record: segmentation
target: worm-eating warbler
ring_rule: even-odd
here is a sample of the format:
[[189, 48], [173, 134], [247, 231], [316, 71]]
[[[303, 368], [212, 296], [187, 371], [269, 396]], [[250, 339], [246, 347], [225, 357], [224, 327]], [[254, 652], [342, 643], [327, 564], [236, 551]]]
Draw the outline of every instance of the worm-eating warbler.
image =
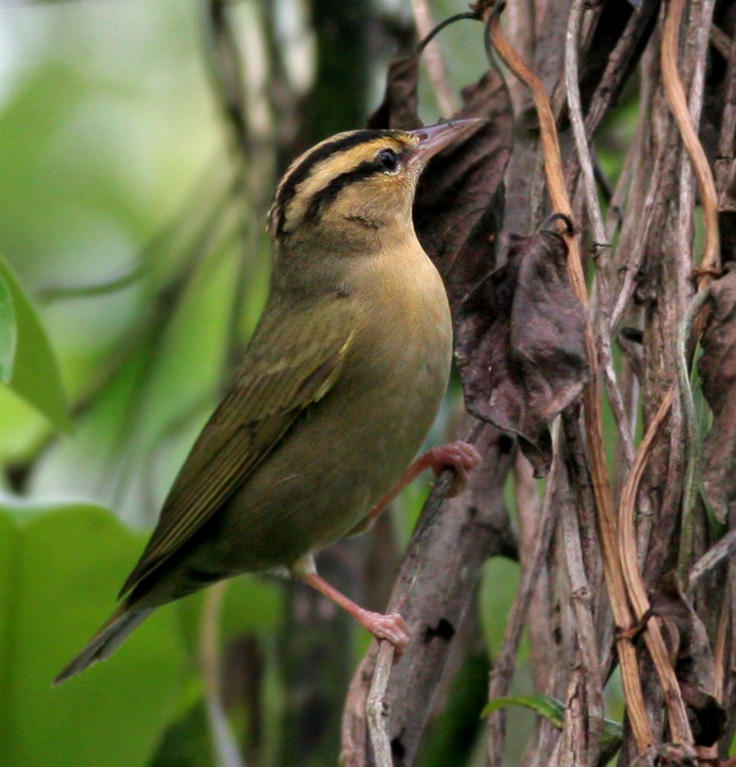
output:
[[232, 386], [198, 438], [170, 490], [152, 537], [121, 591], [123, 603], [87, 646], [56, 678], [58, 683], [111, 654], [152, 609], [223, 579], [246, 572], [288, 569], [352, 613], [370, 631], [404, 649], [410, 631], [400, 615], [372, 613], [356, 605], [317, 575], [312, 553], [332, 542], [366, 528], [398, 490], [422, 469], [453, 465], [461, 476], [477, 464], [479, 457], [473, 448], [460, 442], [434, 449], [407, 468], [430, 428], [446, 388], [451, 360], [451, 318], [441, 278], [417, 240], [412, 223], [412, 202], [419, 173], [432, 154], [477, 127], [478, 120], [463, 120], [408, 132], [396, 130], [362, 130], [339, 134], [313, 147], [291, 164], [278, 187], [269, 215], [269, 230], [274, 242], [274, 260], [269, 299]]

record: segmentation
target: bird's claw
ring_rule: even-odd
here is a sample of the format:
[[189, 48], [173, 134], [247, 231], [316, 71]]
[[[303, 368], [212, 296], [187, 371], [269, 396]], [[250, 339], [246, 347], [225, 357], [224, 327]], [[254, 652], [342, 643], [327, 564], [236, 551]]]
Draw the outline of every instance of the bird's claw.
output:
[[481, 462], [481, 456], [475, 447], [469, 443], [461, 441], [456, 441], [432, 448], [427, 454], [427, 462], [437, 476], [446, 468], [451, 466], [457, 475], [448, 494], [448, 498], [459, 495], [464, 489], [468, 479], [468, 474], [476, 468]]
[[395, 662], [399, 659], [408, 645], [411, 633], [407, 623], [399, 613], [384, 614], [365, 610], [360, 616], [359, 622], [374, 635], [375, 639], [388, 641], [395, 647]]

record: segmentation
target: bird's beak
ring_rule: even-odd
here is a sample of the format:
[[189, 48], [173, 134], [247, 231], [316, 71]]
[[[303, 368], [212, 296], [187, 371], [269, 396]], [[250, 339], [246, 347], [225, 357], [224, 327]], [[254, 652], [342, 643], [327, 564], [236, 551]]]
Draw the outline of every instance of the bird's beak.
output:
[[479, 118], [466, 118], [433, 125], [410, 131], [410, 135], [415, 136], [419, 141], [415, 148], [411, 151], [408, 161], [410, 165], [418, 164], [422, 166], [435, 154], [450, 144], [468, 135], [486, 121]]

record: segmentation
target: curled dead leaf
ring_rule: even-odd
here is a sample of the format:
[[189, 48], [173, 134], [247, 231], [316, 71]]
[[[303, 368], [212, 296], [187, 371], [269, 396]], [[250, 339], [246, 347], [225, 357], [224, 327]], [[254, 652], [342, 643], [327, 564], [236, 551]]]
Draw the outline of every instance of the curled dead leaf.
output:
[[414, 224], [420, 242], [443, 276], [453, 310], [495, 267], [495, 250], [493, 246], [503, 221], [503, 177], [511, 154], [513, 125], [510, 98], [505, 83], [496, 70], [489, 70], [478, 82], [462, 90], [463, 107], [453, 118], [481, 117], [487, 121], [463, 141], [451, 145], [433, 158], [420, 179], [414, 206]]
[[585, 355], [584, 336], [586, 321], [584, 310], [574, 293], [568, 277], [566, 241], [555, 231], [543, 230], [531, 236], [515, 238], [511, 245], [507, 263], [481, 283], [462, 304], [459, 310], [456, 354], [468, 409], [475, 415], [519, 436], [522, 449], [532, 464], [536, 476], [545, 476], [551, 463], [551, 439], [546, 425], [580, 395], [589, 373]]
[[418, 99], [417, 91], [418, 83], [418, 56], [410, 56], [393, 60], [388, 69], [385, 94], [382, 103], [368, 119], [367, 127], [374, 129], [388, 128], [409, 130], [421, 127], [422, 123], [417, 113]]
[[729, 508], [733, 508], [736, 503], [736, 271], [732, 270], [712, 283], [709, 303], [711, 310], [701, 342], [703, 353], [698, 363], [704, 395], [713, 413], [713, 423], [703, 443], [703, 486], [709, 502], [721, 522], [726, 523]]
[[663, 621], [663, 631], [686, 708], [696, 745], [711, 746], [721, 737], [726, 720], [725, 711], [713, 695], [715, 688], [715, 666], [710, 642], [704, 625], [685, 597], [675, 572], [670, 572], [663, 577], [652, 594], [651, 610]]
[[699, 767], [699, 761], [698, 754], [694, 747], [688, 744], [672, 743], [658, 743], [651, 746], [643, 753], [638, 755], [631, 763], [632, 767]]

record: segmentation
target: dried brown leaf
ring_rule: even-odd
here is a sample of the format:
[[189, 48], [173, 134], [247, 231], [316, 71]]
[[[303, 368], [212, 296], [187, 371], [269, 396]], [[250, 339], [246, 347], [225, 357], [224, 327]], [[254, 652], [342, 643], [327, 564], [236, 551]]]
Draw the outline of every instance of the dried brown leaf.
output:
[[476, 84], [466, 87], [462, 92], [463, 107], [453, 118], [481, 117], [487, 121], [463, 141], [453, 144], [434, 158], [420, 180], [414, 208], [414, 223], [420, 242], [443, 276], [453, 309], [495, 268], [494, 250], [488, 243], [494, 243], [501, 226], [503, 214], [503, 177], [511, 154], [513, 121], [510, 99], [505, 83], [496, 69], [487, 72]]
[[636, 757], [632, 762], [632, 767], [699, 767], [699, 759], [696, 750], [688, 744], [674, 743], [658, 743], [653, 745], [644, 752]]
[[551, 440], [546, 424], [580, 395], [588, 376], [584, 342], [585, 313], [570, 284], [566, 262], [567, 248], [564, 239], [555, 231], [543, 230], [530, 237], [515, 239], [509, 251], [508, 262], [480, 285], [461, 306], [458, 317], [457, 356], [468, 409], [475, 415], [519, 436], [522, 449], [534, 467], [536, 477], [546, 475], [551, 462]]
[[711, 311], [702, 339], [703, 354], [698, 363], [698, 368], [702, 381], [703, 392], [713, 413], [713, 423], [703, 445], [703, 482], [706, 495], [720, 521], [726, 522], [729, 507], [733, 508], [736, 498], [736, 271], [730, 271], [722, 277], [712, 283], [710, 303]]
[[651, 610], [663, 620], [663, 631], [686, 708], [696, 745], [711, 746], [721, 737], [726, 718], [725, 712], [714, 696], [715, 686], [715, 668], [711, 645], [704, 625], [684, 596], [676, 574], [672, 572], [663, 577], [652, 594]]
[[421, 127], [422, 124], [417, 112], [418, 98], [417, 94], [418, 78], [418, 59], [415, 55], [394, 60], [389, 66], [383, 102], [368, 119], [367, 127], [372, 129], [391, 128], [410, 130]]

